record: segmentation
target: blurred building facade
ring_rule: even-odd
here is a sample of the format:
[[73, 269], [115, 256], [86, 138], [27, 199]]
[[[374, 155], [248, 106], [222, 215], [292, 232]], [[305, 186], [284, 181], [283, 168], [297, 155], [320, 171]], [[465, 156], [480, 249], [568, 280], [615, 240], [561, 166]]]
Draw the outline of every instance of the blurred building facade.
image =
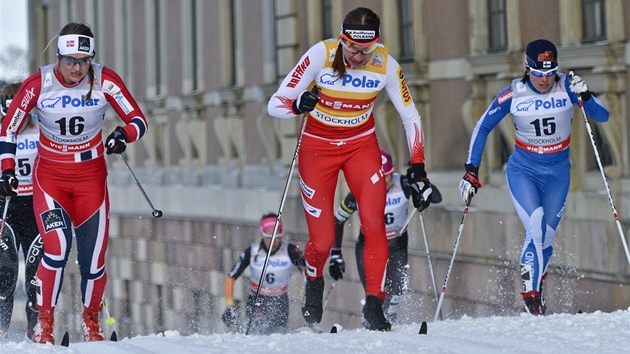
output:
[[[129, 146], [126, 156], [156, 208], [163, 210], [164, 218], [152, 220], [149, 207], [120, 160], [108, 156], [112, 224], [108, 262], [108, 304], [122, 336], [176, 329], [185, 334], [225, 331], [219, 318], [223, 308], [223, 279], [241, 250], [258, 237], [256, 223], [264, 212], [277, 211], [295, 147], [300, 119], [280, 120], [266, 114], [267, 99], [305, 51], [319, 40], [337, 36], [344, 15], [355, 6], [368, 6], [382, 17], [382, 41], [402, 66], [424, 126], [428, 177], [441, 189], [445, 201], [423, 212], [438, 288], [445, 277], [463, 208], [456, 185], [464, 172], [469, 138], [475, 123], [498, 92], [524, 73], [524, 48], [531, 39], [547, 38], [558, 46], [561, 71], [575, 70], [610, 108], [610, 122], [594, 126], [596, 140], [625, 232], [630, 224], [630, 152], [628, 134], [628, 84], [630, 3], [620, 0], [456, 0], [449, 1], [427, 0], [29, 0], [30, 71], [56, 60], [56, 35], [66, 22], [90, 23], [96, 38], [96, 61], [118, 72], [149, 118], [149, 133], [139, 142]], [[559, 227], [549, 280], [545, 283], [551, 312], [610, 310], [630, 307], [630, 270], [581, 114], [576, 108], [572, 138], [572, 186], [563, 221]], [[480, 171], [484, 187], [474, 201], [464, 231], [442, 311], [447, 318], [518, 313], [521, 304], [518, 264], [523, 233], [505, 184], [504, 167], [513, 148], [514, 127], [507, 117], [489, 138]], [[410, 225], [410, 291], [403, 301], [402, 319], [431, 319], [436, 306], [418, 219]], [[323, 321], [359, 327], [362, 291], [354, 264], [353, 240], [348, 236], [344, 248], [349, 274], [335, 289]], [[408, 152], [404, 131], [397, 114], [384, 93], [375, 108], [379, 141], [393, 156], [398, 170], [404, 173]], [[303, 246], [307, 236], [295, 172], [283, 214], [289, 237]], [[77, 271], [68, 268], [57, 323], [67, 321], [80, 331], [79, 305]], [[301, 276], [297, 275], [292, 290], [292, 325], [300, 325]], [[120, 122], [110, 109], [105, 135]], [[356, 236], [359, 227], [356, 218], [345, 234]], [[237, 296], [246, 297], [248, 283], [243, 281]], [[340, 177], [339, 196], [348, 190]]]

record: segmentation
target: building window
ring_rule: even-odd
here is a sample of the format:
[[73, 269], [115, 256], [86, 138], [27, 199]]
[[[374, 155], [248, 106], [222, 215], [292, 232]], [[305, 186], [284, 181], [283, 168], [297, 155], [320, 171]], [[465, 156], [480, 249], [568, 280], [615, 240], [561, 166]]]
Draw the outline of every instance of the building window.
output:
[[163, 73], [161, 69], [164, 64], [162, 57], [162, 43], [161, 38], [164, 38], [164, 34], [162, 30], [162, 20], [163, 12], [159, 0], [154, 0], [149, 3], [147, 27], [147, 35], [148, 47], [150, 52], [147, 56], [148, 76], [147, 78], [150, 89], [148, 92], [148, 96], [160, 96], [166, 93], [165, 87], [162, 86], [164, 79]]
[[264, 45], [262, 49], [263, 57], [262, 55], [263, 65], [263, 83], [276, 83], [277, 77], [276, 73], [277, 71], [277, 62], [275, 18], [275, 6], [274, 1], [261, 1], [261, 8], [263, 21], [262, 24], [262, 42], [269, 45]]
[[[131, 52], [131, 47], [130, 40], [131, 36], [125, 35], [132, 32], [130, 26], [129, 17], [130, 7], [129, 3], [126, 2], [122, 4], [122, 10], [120, 14], [121, 22], [121, 29], [122, 33], [121, 40], [122, 62], [122, 67], [119, 73], [123, 77], [128, 78], [132, 78], [131, 69], [131, 62], [130, 58]], [[128, 79], [128, 82], [127, 86], [129, 86], [131, 79]], [[98, 16], [94, 17], [97, 18]]]
[[322, 30], [323, 39], [327, 39], [332, 38], [337, 36], [333, 33], [332, 14], [332, 0], [323, 0], [322, 5], [322, 24], [323, 32]]
[[190, 77], [188, 79], [192, 80], [191, 87], [192, 91], [197, 91], [200, 87], [197, 75], [199, 64], [198, 62], [199, 58], [198, 37], [197, 14], [199, 10], [197, 5], [197, 1], [192, 0], [190, 4], [189, 15], [189, 20], [187, 32], [190, 34], [190, 38], [188, 38], [190, 47], [189, 58], [187, 58], [188, 64], [191, 68], [188, 68]]
[[606, 38], [605, 5], [605, 0], [584, 0], [582, 4], [583, 24], [583, 42], [593, 42], [607, 39]]
[[274, 16], [275, 29], [274, 27], [276, 50], [276, 70], [277, 80], [281, 81], [292, 69], [296, 61], [296, 51], [299, 45], [297, 36], [295, 31], [297, 20], [297, 15], [294, 9], [294, 3], [286, 1], [275, 1]]
[[399, 0], [398, 3], [399, 14], [400, 48], [399, 58], [400, 62], [406, 62], [413, 61], [414, 57], [414, 44], [413, 21], [413, 5], [411, 0]]
[[506, 7], [505, 0], [488, 0], [489, 22], [489, 40], [488, 47], [489, 51], [507, 50], [507, 35], [506, 12]]
[[[230, 79], [230, 86], [239, 85], [239, 76], [237, 70], [241, 63], [240, 48], [242, 40], [241, 35], [241, 29], [240, 12], [237, 12], [237, 9], [235, 1], [229, 1], [229, 9], [231, 21], [231, 51], [232, 63]], [[237, 5], [242, 5], [239, 1]]]

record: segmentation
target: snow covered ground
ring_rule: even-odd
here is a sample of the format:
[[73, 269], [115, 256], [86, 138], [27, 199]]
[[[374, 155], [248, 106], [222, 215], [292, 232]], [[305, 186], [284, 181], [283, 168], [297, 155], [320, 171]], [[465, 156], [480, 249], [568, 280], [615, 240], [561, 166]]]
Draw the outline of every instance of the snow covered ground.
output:
[[597, 312], [586, 314], [556, 314], [543, 317], [536, 317], [526, 314], [514, 317], [463, 318], [428, 323], [428, 335], [418, 335], [420, 324], [394, 326], [393, 331], [385, 333], [368, 331], [363, 329], [345, 330], [337, 334], [294, 333], [283, 335], [278, 334], [267, 336], [247, 336], [239, 334], [227, 334], [182, 336], [175, 331], [167, 331], [162, 334], [124, 338], [118, 342], [82, 343], [71, 343], [68, 348], [48, 345], [36, 345], [25, 341], [0, 343], [0, 353], [7, 354], [38, 353], [98, 354], [119, 353], [140, 354], [163, 353], [184, 353], [188, 354], [213, 353], [336, 353], [467, 353], [558, 353], [630, 353], [630, 309], [609, 313]]

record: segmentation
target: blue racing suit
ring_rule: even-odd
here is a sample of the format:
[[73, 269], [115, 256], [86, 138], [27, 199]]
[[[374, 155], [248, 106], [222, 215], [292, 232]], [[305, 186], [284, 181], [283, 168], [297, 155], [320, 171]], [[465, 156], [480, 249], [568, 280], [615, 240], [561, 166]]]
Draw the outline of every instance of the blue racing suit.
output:
[[[570, 77], [558, 72], [556, 81], [548, 92], [541, 93], [536, 90], [529, 80], [516, 79], [506, 88], [499, 93], [477, 123], [474, 129], [469, 147], [467, 163], [476, 167], [480, 166], [483, 150], [489, 133], [510, 113], [516, 130], [515, 152], [508, 159], [506, 173], [508, 187], [516, 210], [525, 230], [525, 235], [520, 262], [523, 285], [523, 293], [538, 291], [553, 252], [553, 242], [556, 229], [562, 216], [570, 184], [570, 167], [569, 154], [570, 136], [574, 113], [574, 105], [579, 105], [578, 96], [569, 89]], [[586, 113], [595, 121], [604, 122], [608, 120], [609, 114], [603, 102], [591, 95], [591, 98], [583, 102]]]

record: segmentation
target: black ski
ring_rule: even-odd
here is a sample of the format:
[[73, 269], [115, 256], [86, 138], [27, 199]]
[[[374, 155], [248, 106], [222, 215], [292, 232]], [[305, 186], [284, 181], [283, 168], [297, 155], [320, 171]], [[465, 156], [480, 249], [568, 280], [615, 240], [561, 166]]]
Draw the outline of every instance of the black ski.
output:
[[[61, 339], [60, 345], [65, 347], [69, 347], [69, 333], [66, 331], [63, 336], [62, 341]], [[116, 330], [111, 333], [110, 339], [109, 340], [113, 342], [118, 342]]]
[[336, 323], [331, 327], [331, 329], [329, 333], [334, 333], [332, 334], [338, 333], [343, 331], [343, 327], [340, 324]]
[[420, 328], [419, 333], [420, 334], [427, 334], [427, 322], [425, 321], [423, 321]]
[[68, 347], [69, 345], [69, 333], [66, 331], [64, 334], [60, 344], [61, 346]]

